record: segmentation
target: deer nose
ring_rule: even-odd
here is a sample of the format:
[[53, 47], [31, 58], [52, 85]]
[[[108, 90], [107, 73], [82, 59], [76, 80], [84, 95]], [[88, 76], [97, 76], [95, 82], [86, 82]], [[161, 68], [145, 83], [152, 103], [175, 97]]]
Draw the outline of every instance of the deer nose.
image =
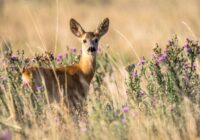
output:
[[89, 47], [88, 50], [88, 52], [95, 52], [96, 50], [96, 48], [94, 47]]

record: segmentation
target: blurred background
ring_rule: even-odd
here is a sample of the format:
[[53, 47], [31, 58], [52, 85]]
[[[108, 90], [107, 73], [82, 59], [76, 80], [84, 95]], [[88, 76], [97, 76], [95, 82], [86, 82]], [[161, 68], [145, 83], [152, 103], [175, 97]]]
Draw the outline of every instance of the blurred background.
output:
[[40, 52], [46, 50], [44, 49], [50, 50], [57, 54], [57, 53], [66, 51], [66, 47], [75, 48], [79, 49], [81, 45], [74, 35], [70, 32], [69, 25], [69, 21], [71, 17], [75, 18], [83, 27], [87, 31], [93, 31], [97, 26], [105, 17], [109, 17], [111, 22], [109, 33], [103, 37], [100, 43], [100, 48], [103, 49], [109, 45], [109, 53], [116, 56], [119, 56], [122, 61], [127, 62], [131, 62], [136, 61], [136, 55], [141, 56], [151, 57], [151, 52], [156, 43], [157, 43], [163, 46], [167, 44], [168, 40], [176, 34], [178, 37], [181, 44], [184, 44], [186, 38], [199, 39], [200, 35], [200, 0], [117, 0], [0, 0], [0, 41], [5, 40], [10, 40], [15, 50], [20, 49], [24, 49], [27, 55], [33, 55], [33, 52]]

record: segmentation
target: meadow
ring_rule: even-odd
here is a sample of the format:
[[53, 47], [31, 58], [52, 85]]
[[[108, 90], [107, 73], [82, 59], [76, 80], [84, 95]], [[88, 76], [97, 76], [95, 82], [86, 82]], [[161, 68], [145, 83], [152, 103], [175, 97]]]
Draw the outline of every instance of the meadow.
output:
[[[44, 1], [34, 0], [0, 0], [0, 42], [1, 46], [0, 55], [0, 140], [24, 140], [28, 139], [33, 140], [63, 140], [68, 139], [73, 140], [82, 139], [86, 140], [93, 139], [106, 140], [110, 139], [117, 140], [126, 140], [131, 139], [135, 140], [146, 139], [158, 140], [162, 139], [187, 140], [200, 140], [200, 69], [199, 65], [200, 45], [198, 41], [200, 34], [200, 1], [196, 0], [186, 1], [188, 0], [128, 0], [124, 1], [116, 0], [48, 0]], [[102, 38], [98, 52], [97, 61], [96, 72], [91, 84], [88, 95], [86, 109], [88, 111], [87, 122], [80, 122], [78, 128], [68, 113], [64, 111], [62, 104], [55, 103], [49, 104], [46, 99], [45, 94], [45, 90], [39, 86], [36, 93], [24, 88], [21, 77], [24, 66], [35, 65], [48, 67], [53, 64], [54, 67], [66, 66], [78, 62], [81, 51], [81, 46], [79, 41], [72, 34], [69, 27], [69, 19], [73, 17], [79, 21], [83, 27], [89, 30], [95, 29], [97, 24], [107, 16], [110, 20], [110, 25], [109, 32]]]

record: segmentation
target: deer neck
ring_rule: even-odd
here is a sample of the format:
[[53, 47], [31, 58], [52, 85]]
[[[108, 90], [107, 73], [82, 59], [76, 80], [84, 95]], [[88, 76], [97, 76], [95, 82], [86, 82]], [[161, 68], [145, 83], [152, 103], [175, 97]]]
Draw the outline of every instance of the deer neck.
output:
[[87, 53], [82, 52], [82, 53], [79, 64], [80, 68], [84, 78], [85, 78], [88, 83], [90, 83], [93, 77], [95, 72], [96, 60], [96, 54], [92, 55]]

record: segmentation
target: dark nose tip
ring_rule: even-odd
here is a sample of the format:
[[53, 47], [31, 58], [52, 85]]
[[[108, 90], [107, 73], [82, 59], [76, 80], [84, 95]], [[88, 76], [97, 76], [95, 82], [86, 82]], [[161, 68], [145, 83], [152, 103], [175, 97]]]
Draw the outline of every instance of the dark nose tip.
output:
[[89, 47], [88, 50], [90, 52], [95, 52], [96, 50], [96, 48], [94, 47]]

